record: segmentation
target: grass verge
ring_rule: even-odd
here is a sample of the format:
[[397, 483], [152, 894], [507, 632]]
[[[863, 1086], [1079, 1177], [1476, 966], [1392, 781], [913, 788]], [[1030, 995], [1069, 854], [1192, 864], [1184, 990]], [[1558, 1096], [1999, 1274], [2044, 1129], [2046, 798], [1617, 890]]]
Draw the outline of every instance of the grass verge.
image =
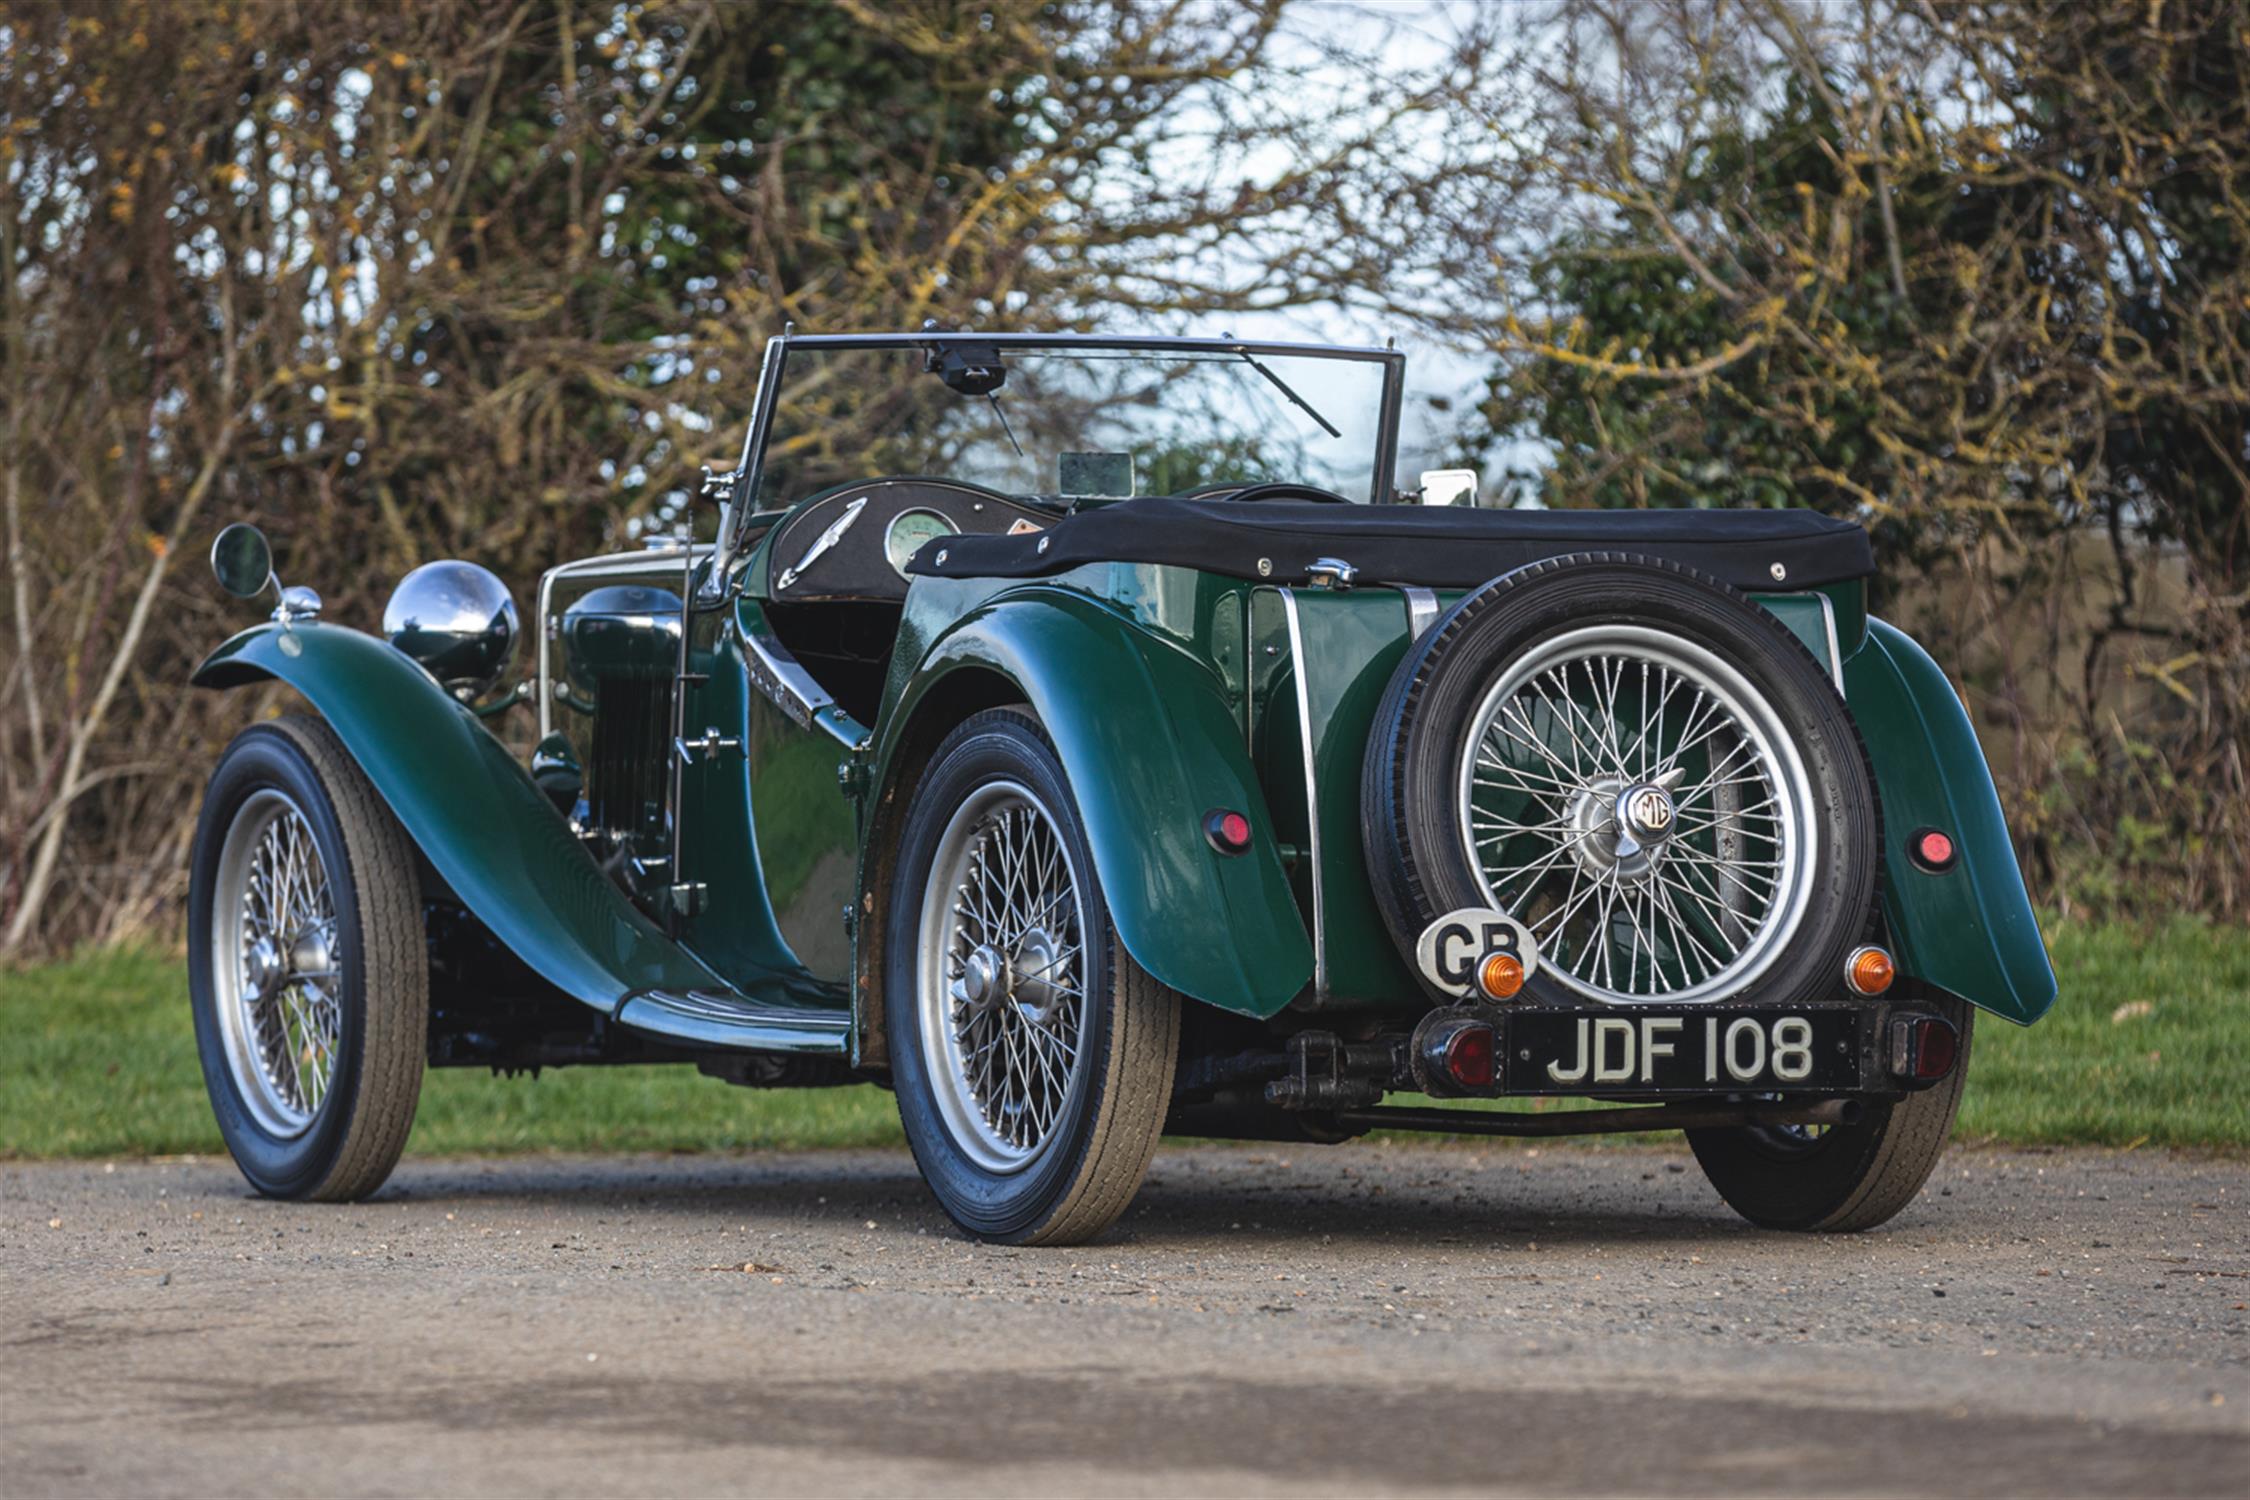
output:
[[[158, 1155], [223, 1151], [197, 1061], [184, 966], [177, 958], [143, 950], [104, 950], [0, 977], [0, 1011], [12, 1033], [5, 1072], [0, 1074], [0, 1157]], [[734, 1088], [681, 1065], [547, 1070], [538, 1077], [495, 1078], [485, 1069], [434, 1069], [427, 1072], [408, 1152], [426, 1154], [544, 1150], [703, 1150], [874, 1145], [900, 1139], [890, 1095], [871, 1086], [821, 1090], [763, 1091]]]
[[[2048, 929], [2063, 996], [2052, 1014], [2028, 1030], [1985, 1017], [1976, 1034], [1972, 1076], [1958, 1135], [2000, 1143], [2250, 1147], [2250, 931], [2181, 921], [2158, 928], [2054, 924]], [[10, 1029], [5, 1065], [0, 1065], [0, 1158], [204, 1153], [222, 1150], [197, 1067], [183, 968], [178, 958], [144, 950], [106, 950], [0, 976], [0, 1013]], [[706, 1150], [883, 1145], [900, 1140], [892, 1098], [874, 1087], [772, 1092], [731, 1088], [683, 1067], [552, 1070], [537, 1078], [495, 1079], [483, 1070], [434, 1070], [428, 1075], [409, 1151], [422, 1154], [543, 1150]]]

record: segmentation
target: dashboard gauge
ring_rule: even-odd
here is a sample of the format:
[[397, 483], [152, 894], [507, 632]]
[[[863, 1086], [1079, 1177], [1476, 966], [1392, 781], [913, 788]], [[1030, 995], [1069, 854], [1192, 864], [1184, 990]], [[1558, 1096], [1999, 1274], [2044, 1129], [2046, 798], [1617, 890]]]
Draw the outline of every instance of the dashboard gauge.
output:
[[901, 576], [905, 576], [907, 565], [919, 548], [933, 539], [958, 534], [958, 527], [945, 516], [930, 510], [914, 509], [901, 512], [888, 527], [885, 542], [886, 556], [891, 565]]

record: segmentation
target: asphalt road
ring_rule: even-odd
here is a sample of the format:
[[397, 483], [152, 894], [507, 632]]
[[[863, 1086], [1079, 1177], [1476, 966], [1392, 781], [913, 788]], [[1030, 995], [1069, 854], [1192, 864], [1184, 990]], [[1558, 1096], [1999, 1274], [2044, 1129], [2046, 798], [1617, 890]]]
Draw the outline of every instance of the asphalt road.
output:
[[1636, 1149], [1168, 1150], [1133, 1215], [1102, 1245], [1075, 1251], [994, 1250], [957, 1239], [928, 1202], [903, 1153], [410, 1163], [376, 1202], [335, 1208], [250, 1199], [225, 1162], [0, 1166], [0, 1494], [51, 1494], [861, 1492], [1365, 1495], [1393, 1491], [2244, 1494], [2250, 1483], [2250, 1163], [2135, 1153], [1956, 1152], [1921, 1201], [1884, 1232], [1825, 1240], [1756, 1233], [1730, 1219], [1682, 1153]]

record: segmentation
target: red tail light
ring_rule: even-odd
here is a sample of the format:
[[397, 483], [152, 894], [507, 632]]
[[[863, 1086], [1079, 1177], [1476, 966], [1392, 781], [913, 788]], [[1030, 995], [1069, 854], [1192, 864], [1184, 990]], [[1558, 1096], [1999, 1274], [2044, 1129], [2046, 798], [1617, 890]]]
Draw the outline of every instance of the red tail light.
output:
[[1891, 1066], [1894, 1075], [1917, 1085], [1933, 1084], [1948, 1076], [1958, 1061], [1960, 1033], [1948, 1020], [1933, 1015], [1899, 1017], [1893, 1025]]
[[1446, 1046], [1444, 1054], [1445, 1069], [1455, 1083], [1465, 1088], [1478, 1089], [1491, 1087], [1496, 1078], [1496, 1035], [1490, 1026], [1470, 1025], [1456, 1031]]
[[1419, 1055], [1415, 1072], [1430, 1092], [1441, 1096], [1489, 1092], [1498, 1080], [1498, 1034], [1491, 1024], [1462, 1016], [1433, 1011], [1417, 1029], [1413, 1043]]

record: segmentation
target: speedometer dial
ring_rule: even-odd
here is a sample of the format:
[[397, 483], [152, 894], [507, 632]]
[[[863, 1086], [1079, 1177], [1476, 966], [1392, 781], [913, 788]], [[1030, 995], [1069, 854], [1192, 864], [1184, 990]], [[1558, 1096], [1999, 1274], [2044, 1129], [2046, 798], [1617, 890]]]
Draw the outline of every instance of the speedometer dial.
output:
[[887, 530], [885, 542], [886, 556], [891, 565], [901, 576], [905, 576], [906, 566], [918, 549], [933, 539], [958, 534], [958, 528], [946, 517], [933, 511], [916, 509], [904, 511], [896, 517]]

